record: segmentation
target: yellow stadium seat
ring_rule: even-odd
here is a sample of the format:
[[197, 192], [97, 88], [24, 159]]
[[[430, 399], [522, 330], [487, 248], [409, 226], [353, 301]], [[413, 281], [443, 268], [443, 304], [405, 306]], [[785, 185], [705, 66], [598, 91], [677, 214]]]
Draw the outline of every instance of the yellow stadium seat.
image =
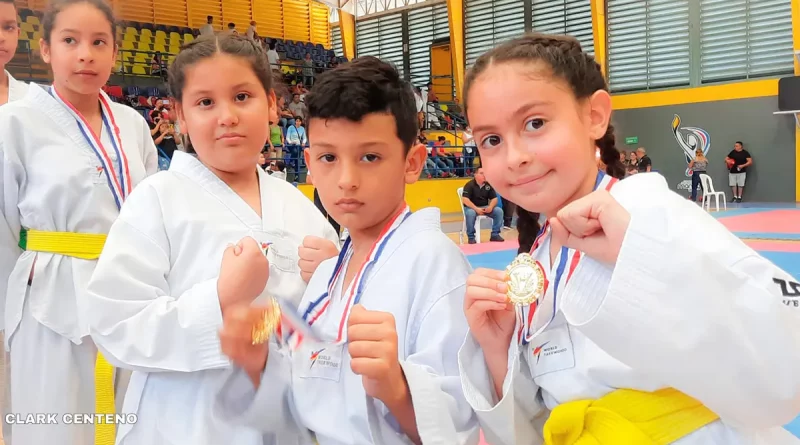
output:
[[125, 34], [126, 36], [130, 35], [137, 36], [138, 34], [138, 32], [136, 28], [130, 27], [126, 27], [125, 30]]
[[41, 23], [40, 22], [38, 17], [34, 15], [31, 15], [26, 18], [26, 22], [34, 25], [38, 25]]
[[155, 34], [155, 40], [158, 41], [160, 40], [165, 41], [167, 37], [166, 33], [164, 31], [158, 30], [157, 30]]
[[171, 32], [169, 35], [169, 41], [170, 45], [174, 44], [178, 44], [179, 46], [182, 41], [182, 38], [180, 34], [176, 32]]
[[38, 51], [40, 48], [39, 39], [31, 39], [29, 43], [30, 43], [30, 46], [31, 50], [36, 51]]
[[21, 31], [33, 33], [35, 30], [33, 25], [29, 23], [25, 22], [23, 23], [21, 23], [20, 26]]
[[153, 34], [151, 30], [149, 29], [142, 29], [139, 34], [141, 38], [148, 38], [152, 37]]
[[180, 46], [175, 45], [171, 45], [168, 52], [171, 54], [178, 54], [180, 51]]
[[145, 64], [149, 62], [149, 58], [147, 54], [139, 53], [137, 53], [134, 57], [134, 63], [143, 64]]
[[136, 49], [139, 51], [149, 51], [151, 50], [151, 46], [148, 42], [138, 41], [140, 42], [136, 45]]
[[192, 42], [194, 40], [194, 36], [191, 34], [186, 33], [184, 36], [183, 42], [184, 44]]
[[135, 50], [134, 41], [128, 40], [124, 40], [122, 43], [122, 49], [127, 50]]
[[155, 43], [153, 46], [153, 51], [162, 53], [166, 53], [167, 51], [164, 44]]

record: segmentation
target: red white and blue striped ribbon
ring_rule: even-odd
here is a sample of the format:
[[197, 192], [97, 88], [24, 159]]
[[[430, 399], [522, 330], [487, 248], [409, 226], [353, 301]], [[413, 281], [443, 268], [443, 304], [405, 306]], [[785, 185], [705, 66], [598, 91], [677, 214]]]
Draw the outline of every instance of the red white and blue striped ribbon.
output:
[[[352, 256], [353, 250], [350, 237], [347, 238], [338, 257], [333, 273], [328, 282], [327, 291], [315, 300], [310, 302], [304, 310], [296, 315], [290, 312], [282, 317], [282, 322], [286, 321], [288, 325], [283, 329], [285, 344], [290, 348], [295, 349], [299, 347], [305, 337], [312, 335], [319, 338], [312, 326], [330, 309], [335, 286], [345, 267]], [[348, 291], [344, 291], [343, 295], [347, 295], [344, 309], [341, 315], [334, 344], [341, 344], [346, 342], [346, 324], [353, 306], [359, 303], [368, 277], [369, 272], [378, 260], [388, 242], [399, 227], [411, 214], [410, 208], [406, 205], [387, 223], [373, 244], [367, 257], [358, 270]]]
[[[561, 286], [567, 284], [581, 260], [583, 253], [579, 251], [562, 246], [560, 251], [559, 262], [553, 282], [552, 314], [547, 322], [532, 333], [534, 316], [537, 312], [539, 301], [535, 302], [528, 307], [516, 307], [516, 315], [518, 328], [517, 333], [518, 342], [523, 346], [546, 330], [555, 318], [558, 311], [558, 291]], [[551, 233], [549, 222], [545, 222], [535, 240], [530, 253], [535, 259], [537, 255], [549, 255], [549, 252], [540, 252], [539, 250], [545, 237]], [[593, 190], [604, 189], [609, 192], [618, 179], [599, 171]], [[543, 268], [545, 275], [543, 295], [546, 295], [550, 282], [547, 277], [550, 271]], [[566, 278], [564, 274], [568, 259], [570, 264]]]
[[102, 142], [101, 135], [95, 133], [83, 115], [70, 103], [63, 98], [53, 86], [48, 91], [74, 118], [83, 136], [99, 160], [106, 176], [108, 184], [118, 208], [121, 208], [122, 204], [131, 191], [132, 183], [127, 158], [122, 146], [121, 135], [110, 105], [107, 99], [103, 94], [99, 94], [99, 100], [103, 125], [110, 133], [111, 144], [118, 161], [116, 166]]

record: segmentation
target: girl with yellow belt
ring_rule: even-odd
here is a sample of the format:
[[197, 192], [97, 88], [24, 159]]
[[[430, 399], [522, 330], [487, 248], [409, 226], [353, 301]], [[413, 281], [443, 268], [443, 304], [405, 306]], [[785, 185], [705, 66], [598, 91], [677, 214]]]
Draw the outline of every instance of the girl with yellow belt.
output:
[[[655, 173], [639, 174], [619, 182], [624, 175], [611, 124], [611, 98], [599, 66], [574, 38], [533, 34], [514, 39], [480, 56], [466, 78], [464, 102], [487, 180], [500, 194], [516, 203], [526, 222], [542, 213], [549, 218], [535, 237], [530, 255], [522, 254], [504, 271], [480, 269], [469, 277], [465, 308], [471, 331], [460, 351], [461, 377], [467, 399], [477, 413], [489, 444], [603, 445], [716, 445], [791, 444], [800, 442], [781, 427], [800, 414], [800, 311], [795, 307], [797, 282], [751, 249], [700, 208], [670, 190], [664, 178]], [[530, 238], [526, 230], [536, 225], [519, 223], [521, 240]], [[598, 172], [595, 154], [598, 149], [607, 174]], [[703, 233], [701, 242], [686, 233]]]

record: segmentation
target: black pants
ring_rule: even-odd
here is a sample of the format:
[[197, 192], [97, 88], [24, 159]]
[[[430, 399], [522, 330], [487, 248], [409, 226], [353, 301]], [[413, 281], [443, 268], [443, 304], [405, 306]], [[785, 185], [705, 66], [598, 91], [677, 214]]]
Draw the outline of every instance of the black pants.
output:
[[504, 214], [504, 227], [511, 227], [512, 219], [516, 211], [516, 204], [504, 198], [502, 201], [503, 210]]
[[314, 192], [314, 204], [322, 213], [327, 219], [333, 227], [337, 234], [339, 234], [341, 229], [339, 223], [334, 220], [328, 213], [325, 209], [319, 197], [317, 189], [315, 187]]
[[706, 174], [706, 171], [693, 171], [691, 182], [692, 183], [691, 198], [692, 201], [696, 201], [697, 197], [697, 189], [699, 185], [702, 191], [702, 183], [700, 177], [701, 174]]

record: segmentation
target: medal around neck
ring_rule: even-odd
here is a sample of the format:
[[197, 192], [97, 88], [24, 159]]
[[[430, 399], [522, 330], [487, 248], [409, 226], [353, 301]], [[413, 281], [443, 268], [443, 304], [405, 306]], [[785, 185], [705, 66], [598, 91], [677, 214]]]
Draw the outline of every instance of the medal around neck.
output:
[[265, 343], [277, 329], [281, 320], [281, 310], [279, 304], [274, 298], [270, 298], [268, 306], [262, 310], [258, 321], [253, 326], [251, 332], [252, 345], [259, 345]]
[[517, 306], [529, 306], [543, 296], [545, 277], [541, 265], [533, 259], [531, 255], [527, 253], [522, 253], [516, 257], [512, 263], [506, 268], [507, 282], [508, 287], [507, 294], [510, 301]]

